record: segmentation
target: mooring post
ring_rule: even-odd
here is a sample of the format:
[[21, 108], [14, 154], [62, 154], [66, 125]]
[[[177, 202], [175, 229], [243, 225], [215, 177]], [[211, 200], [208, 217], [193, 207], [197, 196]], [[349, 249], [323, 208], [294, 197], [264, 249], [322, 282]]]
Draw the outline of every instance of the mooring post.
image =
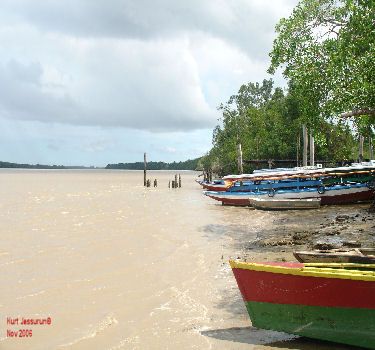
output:
[[178, 188], [178, 178], [177, 174], [175, 174], [175, 178], [174, 182], [175, 184], [175, 188]]
[[238, 172], [239, 174], [243, 174], [243, 165], [242, 154], [241, 143], [238, 143]]
[[168, 188], [171, 188], [171, 181], [169, 181], [168, 186]]
[[144, 153], [144, 186], [146, 186], [146, 174], [147, 170], [145, 169], [147, 169], [146, 162], [146, 153]]
[[154, 187], [157, 187], [157, 179], [154, 179]]
[[179, 173], [179, 188], [181, 188], [182, 183], [181, 179], [181, 175]]
[[314, 166], [314, 162], [315, 162], [314, 158], [315, 148], [314, 139], [311, 133], [310, 134], [310, 165], [313, 166]]
[[359, 151], [359, 162], [362, 162], [363, 160], [363, 152], [364, 138], [361, 134], [360, 137], [360, 138], [359, 142], [360, 140]]
[[300, 147], [300, 136], [299, 134], [297, 138], [296, 151], [296, 159], [297, 167], [298, 167], [300, 163], [299, 159]]
[[369, 156], [371, 161], [373, 158], [373, 153], [372, 140], [372, 136], [369, 136]]
[[306, 125], [304, 124], [302, 125], [303, 133], [303, 166], [307, 166], [307, 159], [308, 141]]

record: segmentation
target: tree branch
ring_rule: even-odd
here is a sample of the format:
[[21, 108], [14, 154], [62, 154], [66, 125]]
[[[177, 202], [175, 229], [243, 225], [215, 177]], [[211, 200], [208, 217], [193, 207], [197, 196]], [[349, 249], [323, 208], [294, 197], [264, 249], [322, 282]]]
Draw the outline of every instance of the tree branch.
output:
[[337, 117], [341, 118], [345, 118], [354, 116], [371, 115], [375, 115], [375, 108], [363, 107], [365, 108], [357, 109], [359, 110], [354, 110], [343, 113], [342, 113]]

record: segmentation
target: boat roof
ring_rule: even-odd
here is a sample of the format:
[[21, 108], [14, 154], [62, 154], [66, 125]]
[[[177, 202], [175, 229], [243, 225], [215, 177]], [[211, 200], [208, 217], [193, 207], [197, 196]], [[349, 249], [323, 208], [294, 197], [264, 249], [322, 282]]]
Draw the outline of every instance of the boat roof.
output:
[[251, 174], [231, 175], [224, 176], [223, 179], [225, 181], [232, 182], [244, 180], [251, 180], [255, 181], [263, 179], [278, 179], [283, 177], [287, 178], [304, 177], [308, 177], [310, 176], [319, 177], [341, 175], [348, 173], [358, 174], [362, 173], [375, 172], [375, 161], [369, 161], [371, 162], [354, 163], [349, 166], [345, 166], [332, 168], [323, 168], [319, 166], [298, 167], [286, 169], [284, 168], [268, 169], [264, 169], [255, 171]]

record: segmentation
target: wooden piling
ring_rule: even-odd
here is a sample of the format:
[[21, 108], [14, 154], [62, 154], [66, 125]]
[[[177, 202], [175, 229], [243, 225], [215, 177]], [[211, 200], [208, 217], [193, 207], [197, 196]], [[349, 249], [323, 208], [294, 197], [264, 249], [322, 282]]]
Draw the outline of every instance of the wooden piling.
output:
[[300, 150], [300, 136], [299, 134], [297, 138], [296, 151], [296, 160], [297, 168], [300, 164], [300, 160], [299, 158]]
[[157, 187], [157, 179], [154, 179], [154, 187]]
[[303, 166], [307, 166], [307, 156], [308, 144], [307, 129], [305, 124], [302, 125], [303, 133]]
[[181, 188], [182, 183], [181, 176], [179, 173], [179, 188]]
[[370, 160], [373, 160], [373, 151], [372, 140], [372, 136], [369, 136], [369, 156]]
[[311, 133], [310, 134], [310, 166], [314, 166], [314, 161], [315, 163], [314, 158], [315, 148], [314, 139]]
[[146, 153], [144, 153], [144, 186], [146, 186], [146, 177], [147, 167], [146, 163], [147, 165], [146, 160]]
[[243, 167], [242, 152], [241, 143], [238, 143], [238, 172], [239, 174], [243, 174]]

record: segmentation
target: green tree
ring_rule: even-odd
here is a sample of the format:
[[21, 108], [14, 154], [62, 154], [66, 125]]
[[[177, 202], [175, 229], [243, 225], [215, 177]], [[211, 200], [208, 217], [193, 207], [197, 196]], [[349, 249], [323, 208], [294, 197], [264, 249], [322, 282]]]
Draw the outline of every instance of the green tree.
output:
[[314, 126], [320, 125], [321, 117], [328, 118], [337, 116], [356, 117], [368, 114], [367, 118], [354, 118], [358, 127], [365, 128], [374, 124], [375, 120], [375, 1], [371, 0], [301, 0], [289, 18], [280, 20], [276, 28], [278, 36], [274, 42], [269, 70], [272, 74], [280, 66], [284, 67], [284, 76], [292, 82], [303, 98], [302, 110], [304, 118]]

